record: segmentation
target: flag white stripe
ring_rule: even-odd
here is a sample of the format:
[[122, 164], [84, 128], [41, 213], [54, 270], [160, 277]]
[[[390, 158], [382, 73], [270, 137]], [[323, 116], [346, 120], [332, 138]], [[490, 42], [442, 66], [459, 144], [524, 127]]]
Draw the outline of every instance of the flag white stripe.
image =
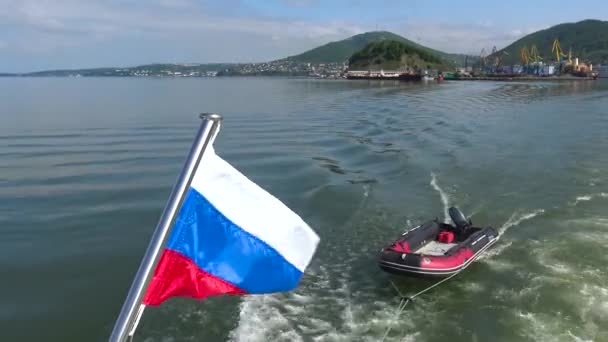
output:
[[279, 200], [250, 180], [216, 154], [213, 148], [208, 148], [204, 153], [200, 168], [195, 174], [191, 186], [201, 194], [231, 221], [249, 233], [259, 238], [277, 251], [290, 263], [303, 272], [313, 256], [320, 237], [295, 213]]

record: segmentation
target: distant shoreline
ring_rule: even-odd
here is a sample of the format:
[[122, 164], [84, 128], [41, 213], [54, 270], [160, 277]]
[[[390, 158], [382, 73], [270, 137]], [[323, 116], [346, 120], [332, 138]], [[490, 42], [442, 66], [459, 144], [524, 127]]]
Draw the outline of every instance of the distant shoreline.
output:
[[[351, 82], [361, 82], [365, 81], [370, 82], [393, 82], [398, 83], [403, 82], [398, 79], [392, 78], [360, 79], [353, 79], [329, 77], [319, 77], [300, 75], [236, 75], [208, 77], [153, 76], [139, 76], [117, 75], [113, 76], [103, 75], [77, 76], [55, 75], [37, 75], [1, 74], [0, 78], [90, 78], [88, 79], [96, 78], [117, 79], [121, 78], [138, 79], [229, 79], [235, 79], [242, 78], [246, 79], [259, 78], [299, 79], [324, 80], [329, 80], [334, 81], [341, 80]], [[532, 82], [537, 81], [541, 82], [548, 81], [552, 82], [569, 81], [590, 81], [603, 79], [599, 77], [559, 76], [545, 77], [523, 76], [518, 77], [504, 76], [478, 76], [476, 77], [467, 77], [444, 79], [439, 82], [454, 81], [484, 81], [507, 82]], [[408, 83], [427, 83], [431, 81], [419, 80], [421, 81], [408, 81]], [[437, 79], [431, 82], [437, 82]]]

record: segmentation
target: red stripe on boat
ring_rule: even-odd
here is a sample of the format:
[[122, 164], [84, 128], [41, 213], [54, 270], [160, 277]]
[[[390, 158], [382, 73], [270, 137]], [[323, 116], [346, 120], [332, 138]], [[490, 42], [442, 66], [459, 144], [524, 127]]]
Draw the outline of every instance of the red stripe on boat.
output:
[[239, 295], [246, 294], [246, 292], [232, 284], [210, 274], [204, 271], [199, 267], [190, 259], [179, 253], [170, 249], [165, 249], [162, 255], [154, 275], [150, 283], [144, 298], [143, 304], [155, 306], [160, 304], [167, 299], [175, 296], [202, 299], [211, 296], [227, 294], [232, 295]]
[[398, 241], [394, 243], [389, 249], [396, 252], [404, 253], [408, 253], [410, 252], [410, 248], [408, 243], [403, 241]]
[[468, 248], [464, 248], [450, 256], [421, 256], [420, 262], [422, 268], [433, 269], [445, 269], [454, 268], [463, 265], [466, 261], [471, 259], [474, 255], [474, 252]]

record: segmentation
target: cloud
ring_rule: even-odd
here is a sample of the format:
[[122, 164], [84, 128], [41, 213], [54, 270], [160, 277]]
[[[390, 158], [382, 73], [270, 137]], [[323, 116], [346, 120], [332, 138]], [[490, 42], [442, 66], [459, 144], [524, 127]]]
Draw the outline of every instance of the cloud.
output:
[[[129, 65], [153, 62], [250, 62], [271, 60], [299, 53], [311, 48], [373, 29], [376, 22], [394, 23], [383, 27], [421, 44], [449, 52], [479, 53], [482, 47], [489, 49], [493, 46], [502, 47], [528, 32], [527, 28], [504, 28], [487, 20], [474, 23], [443, 23], [441, 19], [409, 17], [407, 23], [396, 13], [394, 18], [376, 18], [376, 14], [365, 9], [360, 1], [352, 2], [353, 11], [349, 15], [343, 14], [348, 9], [334, 3], [334, 9], [324, 9], [327, 4], [318, 0], [275, 0], [255, 5], [245, 0], [147, 0], [0, 0], [0, 46], [3, 50], [3, 67], [23, 71], [46, 68], [85, 67], [112, 65]], [[400, 7], [402, 2], [394, 0], [383, 0], [383, 4]], [[374, 20], [363, 21], [358, 19], [372, 16]], [[265, 11], [276, 4], [272, 11]]]
[[[296, 38], [321, 39], [358, 33], [364, 31], [360, 27], [340, 22], [314, 23], [273, 18], [246, 18], [219, 16], [204, 12], [204, 8], [199, 6], [198, 11], [192, 9], [196, 4], [188, 0], [159, 0], [151, 5], [147, 2], [145, 6], [125, 6], [117, 1], [101, 2], [90, 1], [86, 2], [68, 0], [50, 1], [43, 0], [39, 1], [25, 0], [13, 3], [17, 6], [12, 23], [27, 31], [36, 31], [47, 34], [68, 35], [72, 34], [127, 35], [134, 32], [146, 34], [177, 34], [185, 32], [240, 32], [271, 37], [277, 35]], [[177, 11], [163, 11], [167, 6]]]
[[[24, 0], [18, 1], [0, 0], [0, 36], [5, 48], [11, 50], [11, 56], [5, 55], [4, 68], [9, 67], [13, 71], [28, 71], [34, 69], [88, 67], [112, 65], [129, 65], [156, 62], [251, 62], [271, 60], [299, 53], [330, 41], [340, 39], [365, 31], [363, 27], [340, 21], [329, 21], [321, 22], [249, 15], [219, 14], [207, 2], [184, 0], [155, 0], [144, 3], [133, 0], [92, 0], [88, 1], [68, 0]], [[239, 1], [233, 0], [235, 14], [241, 10]]]

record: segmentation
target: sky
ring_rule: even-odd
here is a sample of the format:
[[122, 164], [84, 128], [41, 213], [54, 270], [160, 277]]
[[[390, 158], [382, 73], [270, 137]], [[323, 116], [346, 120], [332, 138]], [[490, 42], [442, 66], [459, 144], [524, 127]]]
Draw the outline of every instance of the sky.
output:
[[429, 47], [448, 52], [479, 54], [482, 48], [503, 47], [526, 34], [564, 22], [574, 22], [589, 18], [608, 20], [608, 0], [589, 0], [579, 3], [570, 1], [520, 0], [503, 1], [437, 0], [139, 0], [0, 0], [0, 72], [22, 72], [52, 69], [116, 66], [130, 66], [155, 63], [262, 62], [297, 54], [326, 43], [346, 38], [355, 34], [376, 30], [387, 30]]

